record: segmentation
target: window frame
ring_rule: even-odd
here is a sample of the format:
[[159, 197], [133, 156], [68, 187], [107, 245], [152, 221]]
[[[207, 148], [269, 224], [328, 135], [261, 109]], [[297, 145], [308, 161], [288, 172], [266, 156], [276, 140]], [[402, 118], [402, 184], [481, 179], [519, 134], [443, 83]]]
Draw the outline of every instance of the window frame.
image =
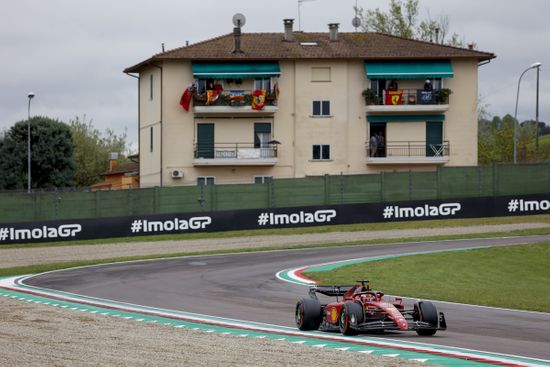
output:
[[[256, 184], [266, 184], [272, 181], [273, 180], [273, 176], [269, 176], [259, 175], [257, 176], [253, 176], [253, 183]], [[257, 179], [261, 179], [260, 180], [258, 183]]]
[[[312, 156], [311, 160], [314, 161], [330, 161], [331, 159], [330, 148], [330, 144], [313, 144], [312, 147]], [[316, 146], [318, 150], [318, 158], [314, 157], [316, 156]]]
[[216, 183], [216, 176], [197, 176], [197, 186], [214, 186]]
[[154, 74], [152, 73], [150, 74], [149, 83], [149, 100], [152, 101], [153, 101], [154, 95]]
[[[272, 82], [272, 78], [270, 77], [266, 77], [268, 78], [255, 78], [254, 83], [254, 90], [262, 90], [271, 91]], [[266, 85], [264, 84], [268, 84], [266, 89], [265, 87]], [[259, 86], [260, 88], [257, 87]]]
[[154, 128], [152, 125], [150, 128], [150, 152], [152, 153], [154, 150]]
[[[331, 101], [327, 99], [319, 99], [317, 100], [313, 100], [312, 103], [312, 113], [311, 117], [319, 118], [323, 118], [332, 117], [331, 110]], [[318, 104], [318, 106], [319, 114], [315, 114], [316, 110], [315, 105]], [[328, 111], [324, 110], [328, 109]]]

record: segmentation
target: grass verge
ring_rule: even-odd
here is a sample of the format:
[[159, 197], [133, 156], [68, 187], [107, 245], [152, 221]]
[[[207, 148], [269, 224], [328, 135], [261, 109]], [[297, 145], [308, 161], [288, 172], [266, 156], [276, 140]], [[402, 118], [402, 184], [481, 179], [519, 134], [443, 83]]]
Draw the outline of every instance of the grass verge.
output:
[[316, 272], [308, 272], [307, 276], [324, 284], [346, 284], [357, 279], [370, 279], [372, 288], [383, 290], [385, 293], [425, 299], [433, 299], [471, 304], [546, 312], [550, 312], [550, 251], [550, 242], [531, 245], [519, 245], [452, 252], [417, 255], [346, 266], [332, 271]]
[[55, 242], [8, 245], [0, 245], [0, 249], [19, 248], [51, 247], [83, 245], [108, 244], [135, 242], [148, 242], [178, 240], [205, 239], [244, 237], [267, 235], [294, 235], [316, 233], [343, 232], [370, 231], [379, 231], [401, 229], [438, 228], [487, 225], [499, 225], [529, 223], [546, 223], [550, 225], [550, 215], [534, 215], [530, 216], [521, 216], [486, 218], [455, 219], [400, 222], [370, 223], [292, 228], [246, 230], [222, 232], [211, 232], [180, 234], [167, 234], [152, 236], [142, 236], [89, 240]]

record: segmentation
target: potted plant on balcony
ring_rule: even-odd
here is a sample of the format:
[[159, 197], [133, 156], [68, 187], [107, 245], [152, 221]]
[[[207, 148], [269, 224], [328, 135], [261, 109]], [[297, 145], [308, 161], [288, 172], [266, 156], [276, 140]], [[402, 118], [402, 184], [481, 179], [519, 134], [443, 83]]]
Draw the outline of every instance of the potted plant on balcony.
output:
[[195, 93], [193, 96], [195, 102], [205, 102], [207, 101], [207, 97], [206, 93]]
[[367, 89], [363, 90], [362, 95], [364, 98], [367, 105], [373, 105], [380, 104], [380, 99], [376, 93], [369, 88], [370, 89]]
[[449, 100], [449, 97], [452, 92], [450, 89], [446, 88], [441, 88], [443, 89], [438, 90], [435, 95], [435, 99], [438, 104], [448, 104]]

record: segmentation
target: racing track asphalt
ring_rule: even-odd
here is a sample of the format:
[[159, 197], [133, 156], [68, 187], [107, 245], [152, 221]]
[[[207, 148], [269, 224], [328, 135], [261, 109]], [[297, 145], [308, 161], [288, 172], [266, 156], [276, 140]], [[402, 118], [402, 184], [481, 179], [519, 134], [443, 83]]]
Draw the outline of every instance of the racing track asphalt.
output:
[[[294, 327], [294, 307], [298, 298], [307, 295], [307, 287], [283, 282], [275, 277], [276, 272], [287, 268], [355, 258], [441, 250], [550, 241], [550, 236], [530, 236], [532, 237], [449, 241], [294, 250], [192, 257], [114, 264], [66, 270], [42, 274], [27, 280], [25, 284], [84, 295], [148, 306]], [[436, 333], [436, 337], [418, 337], [415, 332], [387, 333], [380, 337], [391, 339], [422, 342], [545, 359], [550, 359], [550, 314], [515, 311], [436, 302], [437, 309], [445, 313], [449, 330]]]

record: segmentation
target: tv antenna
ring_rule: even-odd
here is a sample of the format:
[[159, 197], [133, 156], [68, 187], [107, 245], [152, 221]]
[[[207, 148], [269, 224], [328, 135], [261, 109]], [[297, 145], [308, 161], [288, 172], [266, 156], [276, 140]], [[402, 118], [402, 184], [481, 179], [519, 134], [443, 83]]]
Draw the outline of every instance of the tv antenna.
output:
[[234, 26], [239, 28], [245, 25], [246, 23], [246, 19], [244, 15], [240, 13], [237, 13], [233, 16], [232, 21], [234, 25]]
[[303, 2], [308, 2], [315, 1], [317, 0], [298, 0], [298, 31], [301, 31], [301, 6]]
[[357, 28], [361, 26], [361, 20], [358, 16], [358, 13], [357, 0], [355, 2], [355, 16], [352, 20], [352, 25], [355, 29], [355, 32], [357, 32]]

